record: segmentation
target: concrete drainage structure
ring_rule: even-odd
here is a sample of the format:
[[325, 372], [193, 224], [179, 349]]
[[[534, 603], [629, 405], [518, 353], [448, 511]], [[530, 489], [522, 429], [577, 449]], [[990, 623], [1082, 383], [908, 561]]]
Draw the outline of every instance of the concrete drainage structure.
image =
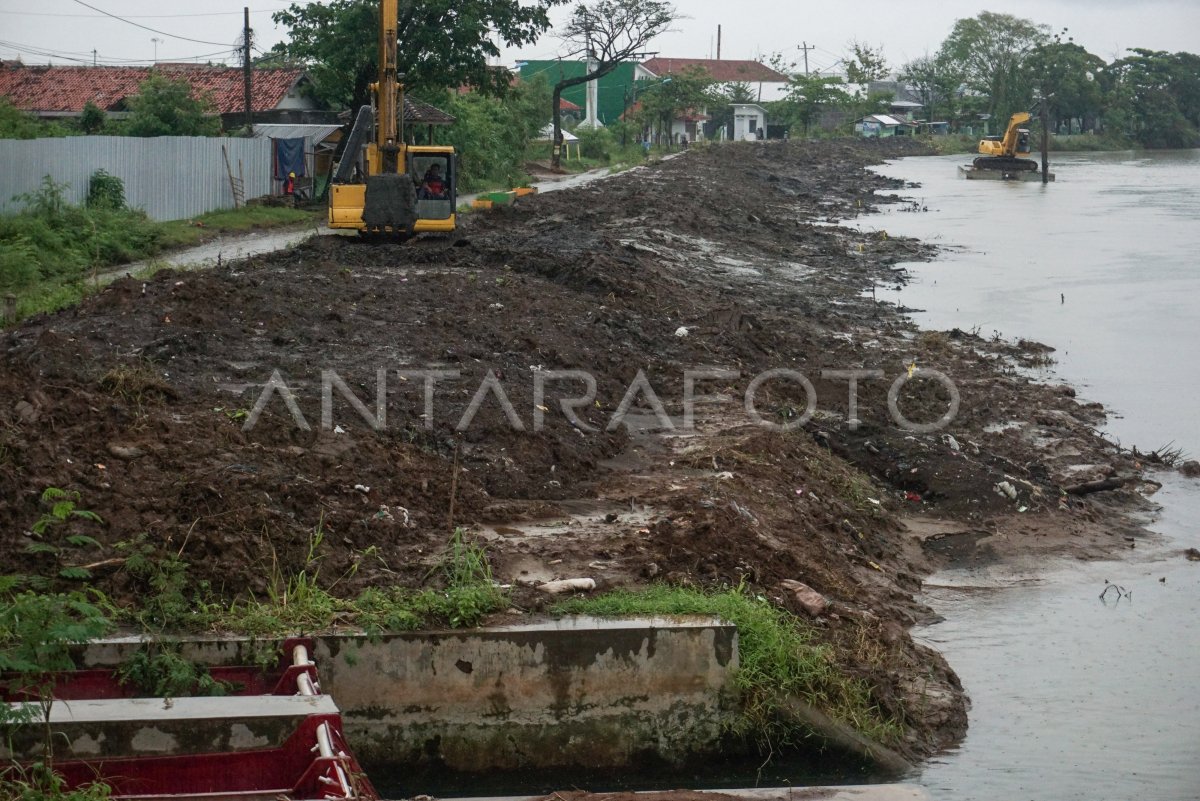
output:
[[[323, 635], [310, 638], [323, 692], [337, 705], [351, 749], [364, 763], [400, 766], [434, 764], [465, 772], [558, 767], [621, 767], [646, 756], [673, 763], [719, 749], [723, 729], [739, 714], [734, 678], [738, 663], [736, 626], [711, 618], [651, 618], [616, 620], [574, 617], [547, 622], [456, 631], [416, 631], [371, 638], [361, 635]], [[183, 639], [182, 657], [207, 667], [253, 664], [264, 646], [245, 639]], [[82, 650], [80, 668], [116, 668], [145, 645], [137, 637], [96, 642]], [[256, 726], [232, 714], [222, 730], [203, 735], [233, 742], [255, 732]], [[178, 742], [182, 748], [192, 737], [154, 737], [157, 743]], [[174, 701], [184, 718], [188, 698]], [[126, 701], [132, 711], [140, 704], [164, 702]]]

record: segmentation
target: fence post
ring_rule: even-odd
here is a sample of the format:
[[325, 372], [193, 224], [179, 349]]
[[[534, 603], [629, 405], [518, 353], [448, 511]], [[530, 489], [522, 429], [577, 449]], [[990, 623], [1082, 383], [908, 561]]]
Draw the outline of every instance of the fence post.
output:
[[4, 296], [3, 311], [3, 320], [4, 324], [15, 323], [17, 318], [17, 299], [15, 294], [9, 293]]

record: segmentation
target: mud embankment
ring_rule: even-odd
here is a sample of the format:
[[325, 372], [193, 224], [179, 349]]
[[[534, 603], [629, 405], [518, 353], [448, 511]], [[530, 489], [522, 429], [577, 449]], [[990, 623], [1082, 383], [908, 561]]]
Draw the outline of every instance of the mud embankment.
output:
[[[271, 576], [309, 570], [313, 528], [321, 521], [320, 580], [345, 594], [373, 584], [425, 583], [452, 521], [486, 537], [498, 578], [516, 584], [586, 575], [601, 589], [659, 581], [710, 586], [743, 582], [803, 615], [805, 606], [783, 581], [802, 581], [829, 600], [814, 620], [845, 671], [874, 685], [874, 703], [905, 727], [899, 751], [917, 758], [956, 742], [966, 729], [966, 703], [956, 678], [939, 655], [911, 641], [907, 627], [930, 614], [914, 597], [925, 574], [947, 559], [987, 558], [1018, 550], [1101, 551], [1120, 539], [1108, 521], [1114, 492], [1068, 495], [1062, 488], [1137, 469], [1093, 431], [1104, 411], [1076, 402], [1070, 389], [1031, 384], [1016, 369], [1046, 357], [1043, 346], [990, 341], [967, 332], [920, 332], [870, 290], [906, 280], [897, 265], [932, 253], [920, 243], [830, 225], [869, 210], [889, 183], [865, 166], [912, 151], [910, 142], [744, 143], [711, 148], [584, 187], [559, 191], [465, 219], [460, 240], [373, 246], [330, 236], [206, 272], [160, 274], [147, 283], [121, 279], [74, 310], [32, 320], [4, 335], [0, 395], [0, 544], [16, 572], [55, 574], [59, 563], [25, 549], [46, 486], [79, 491], [79, 505], [103, 517], [97, 546], [69, 557], [95, 564], [93, 583], [120, 601], [150, 591], [112, 559], [116, 544], [139, 537], [188, 561], [191, 578], [219, 596], [266, 592]], [[334, 387], [328, 428], [322, 424], [322, 372], [335, 370], [376, 422], [375, 431]], [[276, 393], [249, 431], [245, 423], [275, 371], [294, 394], [306, 429]], [[892, 386], [908, 421], [935, 422], [957, 401], [957, 415], [941, 430], [917, 434], [898, 425], [887, 401]], [[829, 371], [857, 372], [857, 426], [848, 423], [849, 381]], [[544, 606], [543, 594], [517, 587], [517, 606], [529, 614]], [[694, 379], [694, 427], [686, 426], [686, 371], [709, 371]], [[791, 432], [763, 428], [745, 410], [747, 393], [759, 418], [782, 426], [812, 415]], [[583, 370], [595, 380], [595, 394], [565, 415], [558, 399], [588, 396], [586, 379]], [[473, 417], [464, 417], [488, 375], [495, 377]], [[644, 379], [626, 416], [621, 401]], [[919, 380], [932, 368], [949, 381]], [[508, 415], [495, 387], [513, 404]]]

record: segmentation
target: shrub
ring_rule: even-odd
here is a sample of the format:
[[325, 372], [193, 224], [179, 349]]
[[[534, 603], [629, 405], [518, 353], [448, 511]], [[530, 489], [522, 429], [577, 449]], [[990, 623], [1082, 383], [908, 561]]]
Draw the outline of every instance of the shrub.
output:
[[600, 127], [594, 128], [582, 125], [573, 132], [579, 139], [580, 153], [582, 157], [594, 159], [609, 160], [614, 143], [613, 136], [606, 128]]
[[39, 273], [38, 253], [33, 244], [26, 236], [18, 234], [7, 240], [0, 242], [0, 290], [10, 291], [25, 288], [31, 285], [37, 280]]
[[98, 169], [90, 175], [88, 194], [86, 204], [89, 208], [96, 208], [112, 210], [120, 210], [125, 208], [126, 204], [124, 184], [121, 179], [108, 173], [102, 169]]

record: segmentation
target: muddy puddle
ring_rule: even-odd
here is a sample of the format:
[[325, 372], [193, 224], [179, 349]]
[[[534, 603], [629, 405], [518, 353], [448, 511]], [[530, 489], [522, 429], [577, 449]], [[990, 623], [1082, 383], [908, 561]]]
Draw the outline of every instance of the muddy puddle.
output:
[[[1131, 550], [1104, 561], [1068, 561], [942, 572], [927, 579], [926, 601], [946, 620], [914, 632], [946, 655], [973, 701], [969, 732], [962, 746], [929, 762], [921, 779], [936, 799], [1030, 798], [1200, 799], [1200, 694], [1196, 693], [1200, 647], [1200, 564], [1185, 560], [1181, 549], [1200, 545], [1200, 482], [1167, 473], [1153, 500], [1162, 507], [1151, 527], [1161, 538], [1128, 544]], [[1200, 211], [1200, 151], [1159, 153], [1065, 154], [1055, 159], [1056, 184], [971, 183], [954, 177], [960, 157], [909, 158], [880, 169], [884, 174], [921, 184], [903, 192], [928, 212], [894, 210], [858, 221], [858, 225], [950, 246], [935, 263], [909, 265], [914, 280], [901, 291], [879, 292], [881, 297], [921, 311], [911, 315], [923, 328], [971, 330], [1034, 339], [1058, 348], [1042, 374], [1049, 380], [1067, 380], [1114, 412], [1105, 430], [1112, 437], [1146, 451], [1172, 442], [1194, 457], [1200, 454], [1200, 420], [1194, 400], [1200, 387], [1200, 323], [1195, 312], [1200, 273], [1195, 261], [1195, 220]], [[1099, 597], [1108, 582], [1119, 584], [1129, 595]]]

